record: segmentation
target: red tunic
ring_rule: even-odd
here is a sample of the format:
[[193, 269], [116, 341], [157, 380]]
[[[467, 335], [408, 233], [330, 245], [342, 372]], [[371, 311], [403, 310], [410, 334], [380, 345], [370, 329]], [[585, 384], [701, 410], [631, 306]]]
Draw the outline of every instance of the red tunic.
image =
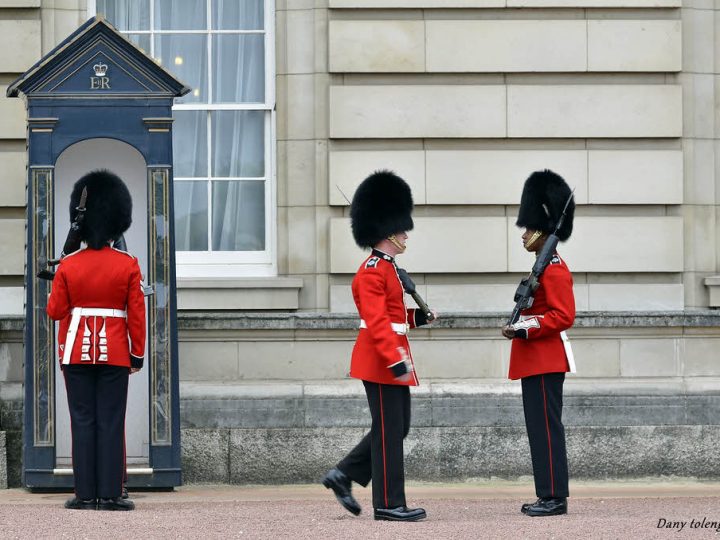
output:
[[136, 367], [141, 366], [144, 355], [146, 335], [145, 303], [141, 287], [141, 274], [138, 262], [134, 256], [108, 246], [99, 250], [82, 249], [63, 258], [55, 275], [47, 307], [47, 313], [53, 320], [60, 320], [58, 340], [60, 358], [62, 358], [70, 324], [72, 309], [77, 307], [114, 309], [127, 312], [127, 317], [82, 316], [79, 325], [69, 364], [104, 364], [131, 367], [131, 354]]
[[397, 273], [393, 258], [374, 249], [372, 253], [361, 265], [352, 283], [352, 293], [359, 314], [366, 327], [360, 329], [352, 354], [350, 376], [362, 380], [385, 384], [417, 386], [418, 382], [414, 369], [409, 380], [401, 381], [396, 380], [390, 367], [403, 359], [398, 348], [402, 348], [413, 363], [407, 333], [400, 334], [393, 330], [391, 323], [404, 324], [409, 328], [415, 328], [415, 309], [408, 309], [405, 305], [403, 288]]
[[520, 321], [513, 326], [522, 336], [527, 331], [527, 338], [516, 337], [512, 341], [509, 374], [509, 378], [513, 380], [535, 375], [569, 371], [569, 365], [562, 339], [560, 334], [572, 326], [575, 316], [575, 306], [572, 276], [564, 261], [556, 254], [540, 278], [532, 307], [522, 312]]

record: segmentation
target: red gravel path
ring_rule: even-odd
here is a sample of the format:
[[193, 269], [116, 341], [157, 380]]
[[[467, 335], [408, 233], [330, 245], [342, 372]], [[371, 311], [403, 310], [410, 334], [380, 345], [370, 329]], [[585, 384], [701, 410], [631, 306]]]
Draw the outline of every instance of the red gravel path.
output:
[[[68, 511], [61, 508], [66, 494], [30, 494], [22, 490], [0, 491], [0, 538], [86, 538], [129, 539], [184, 538], [314, 539], [409, 539], [542, 538], [622, 538], [720, 538], [714, 528], [691, 528], [691, 521], [720, 522], [720, 490], [717, 484], [608, 484], [582, 485], [570, 502], [570, 515], [550, 518], [529, 518], [519, 513], [520, 503], [530, 499], [531, 487], [523, 485], [411, 485], [408, 494], [412, 503], [427, 508], [429, 519], [416, 523], [393, 523], [372, 521], [368, 489], [357, 489], [358, 498], [365, 511], [357, 518], [343, 510], [328, 491], [316, 486], [251, 487], [207, 486], [183, 487], [173, 493], [132, 493], [138, 508], [133, 512], [115, 512]], [[659, 519], [687, 522], [683, 530], [658, 528]], [[587, 497], [594, 492], [599, 497]]]

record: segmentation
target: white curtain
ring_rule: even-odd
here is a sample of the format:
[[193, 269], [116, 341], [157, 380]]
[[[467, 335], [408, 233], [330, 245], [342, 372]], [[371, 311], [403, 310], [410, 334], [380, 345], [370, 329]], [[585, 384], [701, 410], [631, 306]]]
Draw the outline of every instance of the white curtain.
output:
[[238, 250], [244, 251], [265, 250], [265, 158], [264, 131], [265, 111], [219, 111], [212, 114], [214, 156], [213, 163], [213, 177], [239, 177], [260, 179], [249, 181], [213, 181], [213, 202], [212, 206], [213, 218], [212, 238], [213, 250], [231, 251]]
[[97, 0], [96, 5], [96, 9], [97, 13], [102, 15], [116, 27], [119, 31], [146, 30], [150, 30], [150, 0]]
[[154, 25], [156, 30], [200, 30], [207, 29], [207, 5], [206, 0], [155, 0], [154, 9]]

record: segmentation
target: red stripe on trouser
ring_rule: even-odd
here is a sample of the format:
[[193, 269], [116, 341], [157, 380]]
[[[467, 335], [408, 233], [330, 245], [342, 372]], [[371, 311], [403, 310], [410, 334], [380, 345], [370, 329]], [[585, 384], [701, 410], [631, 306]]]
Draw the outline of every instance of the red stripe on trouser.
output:
[[554, 476], [553, 471], [552, 450], [550, 433], [549, 426], [549, 421], [547, 407], [547, 402], [545, 389], [544, 382], [544, 376], [541, 376], [541, 383], [543, 394], [544, 405], [544, 409], [546, 424], [546, 430], [548, 443], [549, 457], [550, 472], [551, 488], [551, 494], [554, 498]]
[[385, 442], [384, 425], [384, 414], [382, 394], [382, 386], [378, 384], [380, 403], [381, 427], [382, 446], [383, 460], [383, 473], [384, 491], [385, 507], [388, 508], [389, 507], [388, 500], [387, 479], [386, 458]]

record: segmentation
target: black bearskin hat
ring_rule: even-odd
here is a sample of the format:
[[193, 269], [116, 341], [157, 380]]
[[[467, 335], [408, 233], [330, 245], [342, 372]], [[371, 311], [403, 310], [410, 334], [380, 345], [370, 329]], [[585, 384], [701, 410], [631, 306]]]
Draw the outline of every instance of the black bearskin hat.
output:
[[74, 185], [70, 200], [70, 221], [73, 222], [78, 212], [76, 209], [79, 204], [83, 188], [87, 188], [86, 210], [80, 231], [80, 235], [90, 248], [99, 249], [107, 245], [108, 241], [117, 239], [130, 227], [132, 220], [132, 199], [128, 188], [118, 176], [107, 170], [95, 170], [80, 178]]
[[414, 225], [411, 215], [413, 208], [413, 201], [410, 187], [402, 178], [387, 170], [379, 170], [366, 178], [359, 186], [354, 194], [350, 209], [352, 233], [357, 244], [362, 248], [371, 248], [379, 242], [395, 233], [412, 230]]
[[[523, 189], [518, 217], [516, 223], [517, 227], [523, 227], [534, 230], [538, 230], [548, 234], [553, 233], [562, 214], [563, 209], [572, 192], [571, 189], [561, 176], [549, 170], [534, 171], [526, 181]], [[566, 241], [572, 234], [575, 203], [573, 198], [568, 206], [565, 219], [557, 234], [560, 241]]]

